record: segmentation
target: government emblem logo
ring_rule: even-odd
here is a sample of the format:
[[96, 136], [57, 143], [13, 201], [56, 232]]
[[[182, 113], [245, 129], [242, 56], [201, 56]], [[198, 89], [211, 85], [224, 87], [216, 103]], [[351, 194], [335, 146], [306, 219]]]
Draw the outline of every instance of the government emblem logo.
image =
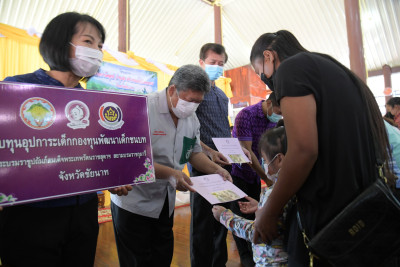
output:
[[107, 129], [112, 130], [120, 129], [124, 123], [123, 119], [122, 121], [123, 116], [122, 111], [118, 105], [114, 103], [110, 102], [103, 103], [99, 110], [99, 121], [98, 121], [101, 126]]
[[90, 125], [89, 120], [90, 112], [88, 106], [84, 103], [78, 100], [73, 100], [68, 103], [65, 108], [65, 114], [67, 118], [69, 121], [69, 123], [67, 123], [67, 126], [73, 129], [84, 129]]
[[20, 116], [23, 122], [32, 129], [41, 130], [45, 129], [51, 126], [54, 122], [56, 118], [56, 112], [54, 106], [47, 100], [43, 98], [37, 97], [33, 97], [24, 101], [20, 108]]

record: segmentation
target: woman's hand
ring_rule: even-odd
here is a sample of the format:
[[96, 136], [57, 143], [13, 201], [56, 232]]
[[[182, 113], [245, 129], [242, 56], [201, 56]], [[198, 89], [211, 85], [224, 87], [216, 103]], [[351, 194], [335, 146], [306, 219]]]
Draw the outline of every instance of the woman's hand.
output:
[[265, 243], [270, 244], [278, 235], [277, 225], [279, 216], [278, 215], [268, 214], [266, 209], [264, 208], [260, 208], [256, 213], [256, 219], [254, 225], [254, 234], [253, 243], [257, 244], [261, 243]]
[[128, 195], [128, 192], [132, 190], [132, 185], [124, 185], [126, 186], [116, 187], [118, 188], [109, 189], [108, 191], [113, 194], [117, 194], [119, 196], [125, 195], [124, 196]]
[[212, 209], [213, 214], [215, 219], [216, 219], [219, 223], [221, 214], [225, 209], [226, 211], [226, 208], [222, 206], [218, 205], [214, 205]]
[[248, 202], [238, 201], [239, 207], [240, 207], [240, 211], [245, 214], [251, 214], [256, 212], [258, 208], [258, 201], [248, 196], [244, 196], [246, 197], [244, 198], [248, 200]]

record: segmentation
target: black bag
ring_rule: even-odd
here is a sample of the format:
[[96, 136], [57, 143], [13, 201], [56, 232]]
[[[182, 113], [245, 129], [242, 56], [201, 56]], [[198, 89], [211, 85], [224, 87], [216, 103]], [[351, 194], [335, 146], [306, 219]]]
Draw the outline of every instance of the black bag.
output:
[[[383, 179], [378, 178], [375, 182], [366, 189], [354, 200], [349, 204], [327, 225], [321, 230], [309, 241], [302, 226], [299, 210], [297, 210], [297, 220], [303, 235], [306, 246], [310, 252], [310, 266], [312, 266], [313, 256], [324, 259], [334, 266], [379, 266], [394, 256], [399, 254], [400, 248], [400, 203], [394, 195], [392, 191]], [[382, 173], [382, 169], [379, 170], [381, 175], [385, 180]]]

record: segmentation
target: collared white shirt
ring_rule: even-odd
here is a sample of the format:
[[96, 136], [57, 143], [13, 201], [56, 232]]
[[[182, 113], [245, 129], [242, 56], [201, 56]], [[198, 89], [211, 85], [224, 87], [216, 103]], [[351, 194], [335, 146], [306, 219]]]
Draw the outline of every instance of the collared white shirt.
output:
[[[170, 101], [165, 89], [151, 94], [147, 98], [148, 110], [153, 158], [154, 162], [182, 171], [184, 164], [180, 164], [183, 146], [183, 140], [185, 136], [192, 139], [197, 138], [192, 152], [201, 152], [200, 139], [200, 124], [195, 113], [184, 119], [178, 119], [178, 123], [176, 127], [169, 111], [167, 101]], [[169, 209], [170, 217], [174, 211], [176, 191], [174, 187], [165, 179], [156, 179], [156, 182], [134, 186], [127, 196], [123, 196], [111, 195], [111, 201], [121, 208], [136, 214], [153, 218], [159, 218], [163, 206], [168, 191]]]

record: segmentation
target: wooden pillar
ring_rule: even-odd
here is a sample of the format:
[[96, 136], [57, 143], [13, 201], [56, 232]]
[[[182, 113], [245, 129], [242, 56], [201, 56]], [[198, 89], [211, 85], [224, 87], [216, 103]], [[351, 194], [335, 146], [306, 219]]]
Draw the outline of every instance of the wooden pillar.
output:
[[118, 50], [121, 52], [127, 52], [129, 49], [129, 0], [118, 0]]
[[221, 44], [222, 46], [222, 21], [221, 10], [221, 6], [217, 5], [214, 5], [214, 25], [215, 39], [215, 43]]
[[[384, 85], [384, 88], [391, 88], [392, 90], [392, 85], [391, 78], [392, 70], [390, 66], [386, 64], [386, 65], [383, 66]], [[393, 95], [392, 94], [390, 95], [385, 95], [385, 103], [391, 98], [392, 98]]]
[[346, 21], [348, 42], [349, 47], [350, 63], [350, 69], [356, 74], [366, 83], [366, 71], [363, 45], [361, 24], [360, 15], [359, 0], [344, 0], [345, 8]]

